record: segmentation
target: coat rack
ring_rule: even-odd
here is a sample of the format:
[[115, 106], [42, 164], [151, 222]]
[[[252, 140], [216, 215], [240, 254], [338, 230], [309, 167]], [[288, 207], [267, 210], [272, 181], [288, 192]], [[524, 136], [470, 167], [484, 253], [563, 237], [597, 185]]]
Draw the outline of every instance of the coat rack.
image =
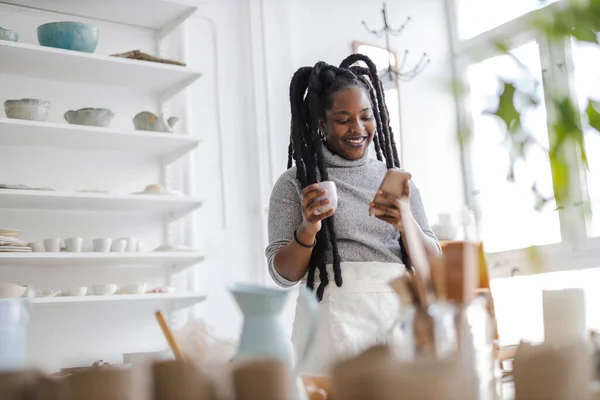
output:
[[[422, 54], [417, 64], [410, 68], [406, 69], [406, 65], [410, 51], [406, 49], [403, 54], [402, 59], [399, 65], [392, 65], [391, 57], [388, 57], [388, 67], [381, 77], [383, 79], [407, 81], [411, 81], [424, 71], [430, 61], [426, 53]], [[405, 22], [397, 29], [393, 29], [388, 22], [387, 9], [386, 3], [384, 1], [382, 11], [383, 23], [383, 27], [378, 30], [370, 29], [365, 21], [361, 21], [366, 30], [379, 38], [385, 37], [386, 47], [388, 54], [392, 52], [390, 44], [390, 36], [399, 36], [403, 31], [411, 20], [410, 16], [406, 18]]]

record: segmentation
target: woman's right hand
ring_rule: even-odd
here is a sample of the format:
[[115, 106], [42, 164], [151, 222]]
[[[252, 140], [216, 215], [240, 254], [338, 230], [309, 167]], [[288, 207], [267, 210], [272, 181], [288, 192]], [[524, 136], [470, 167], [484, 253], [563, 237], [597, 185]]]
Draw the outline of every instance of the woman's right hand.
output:
[[319, 213], [319, 208], [325, 208], [329, 203], [329, 199], [322, 199], [316, 202], [316, 199], [326, 194], [326, 190], [319, 189], [318, 184], [312, 184], [303, 189], [301, 196], [301, 206], [303, 218], [302, 224], [305, 230], [309, 233], [316, 235], [321, 229], [322, 224], [321, 221], [331, 216], [335, 213], [335, 210], [330, 209], [323, 213]]

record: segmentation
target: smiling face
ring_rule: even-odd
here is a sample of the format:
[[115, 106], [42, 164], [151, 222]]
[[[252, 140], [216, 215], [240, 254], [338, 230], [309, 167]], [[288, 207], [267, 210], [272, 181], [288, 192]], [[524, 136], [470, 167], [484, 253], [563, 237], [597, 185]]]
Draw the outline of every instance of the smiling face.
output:
[[330, 94], [330, 107], [326, 112], [326, 116], [321, 122], [321, 128], [324, 132], [328, 149], [335, 154], [349, 160], [357, 160], [364, 156], [371, 142], [376, 131], [376, 124], [370, 100], [366, 89], [360, 86], [350, 86]]

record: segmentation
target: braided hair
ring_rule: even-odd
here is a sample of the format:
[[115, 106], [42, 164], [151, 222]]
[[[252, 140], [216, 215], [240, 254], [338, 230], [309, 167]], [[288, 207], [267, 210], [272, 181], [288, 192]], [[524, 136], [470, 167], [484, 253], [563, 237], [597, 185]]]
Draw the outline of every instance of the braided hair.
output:
[[[320, 61], [313, 67], [303, 67], [297, 70], [291, 81], [290, 88], [291, 122], [290, 142], [288, 149], [288, 170], [295, 162], [296, 168], [296, 177], [302, 188], [317, 182], [329, 180], [323, 154], [323, 142], [318, 132], [319, 121], [326, 118], [326, 112], [332, 108], [331, 100], [332, 94], [349, 87], [361, 87], [368, 93], [377, 127], [373, 140], [377, 159], [386, 163], [387, 168], [400, 167], [398, 153], [390, 125], [388, 109], [385, 103], [383, 86], [378, 76], [376, 67], [370, 58], [361, 54], [351, 54], [337, 67]], [[326, 268], [326, 253], [331, 248], [333, 256], [333, 269], [335, 282], [338, 287], [342, 286], [343, 282], [335, 230], [335, 215], [323, 220], [322, 228], [317, 235], [317, 240], [310, 259], [308, 268], [307, 287], [314, 291], [315, 270], [319, 270], [320, 285], [317, 289], [317, 299], [322, 299], [325, 288], [329, 283], [329, 277]], [[401, 258], [407, 268], [411, 265], [408, 256], [400, 237]], [[367, 68], [354, 64], [358, 62], [363, 62]]]

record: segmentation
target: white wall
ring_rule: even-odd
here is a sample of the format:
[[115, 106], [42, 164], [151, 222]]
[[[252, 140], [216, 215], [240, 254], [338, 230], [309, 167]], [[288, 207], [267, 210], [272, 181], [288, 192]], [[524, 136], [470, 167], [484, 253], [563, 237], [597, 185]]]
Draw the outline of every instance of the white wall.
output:
[[[193, 110], [197, 110], [194, 127], [201, 132], [203, 143], [200, 150], [195, 153], [198, 179], [197, 190], [206, 200], [204, 212], [198, 215], [198, 228], [208, 256], [207, 263], [200, 267], [199, 282], [201, 289], [210, 291], [209, 300], [198, 307], [198, 316], [215, 326], [220, 334], [237, 337], [241, 320], [237, 307], [226, 289], [227, 282], [236, 281], [259, 281], [262, 271], [263, 248], [260, 232], [262, 222], [260, 210], [258, 159], [255, 140], [252, 75], [249, 65], [251, 57], [248, 34], [249, 22], [245, 1], [227, 0], [202, 4], [197, 16], [190, 20], [188, 37], [192, 60], [202, 71], [206, 71], [206, 79], [202, 79], [192, 97]], [[217, 35], [217, 71], [214, 70], [214, 50], [211, 40], [211, 25], [202, 15], [214, 21]], [[222, 183], [218, 177], [221, 163], [218, 150], [218, 141], [222, 139], [224, 174]], [[222, 131], [218, 132], [216, 102], [218, 98]], [[225, 185], [225, 200], [220, 195], [221, 183]], [[223, 226], [222, 206], [226, 214], [226, 226]], [[217, 99], [215, 95], [217, 79], [219, 86]]]

